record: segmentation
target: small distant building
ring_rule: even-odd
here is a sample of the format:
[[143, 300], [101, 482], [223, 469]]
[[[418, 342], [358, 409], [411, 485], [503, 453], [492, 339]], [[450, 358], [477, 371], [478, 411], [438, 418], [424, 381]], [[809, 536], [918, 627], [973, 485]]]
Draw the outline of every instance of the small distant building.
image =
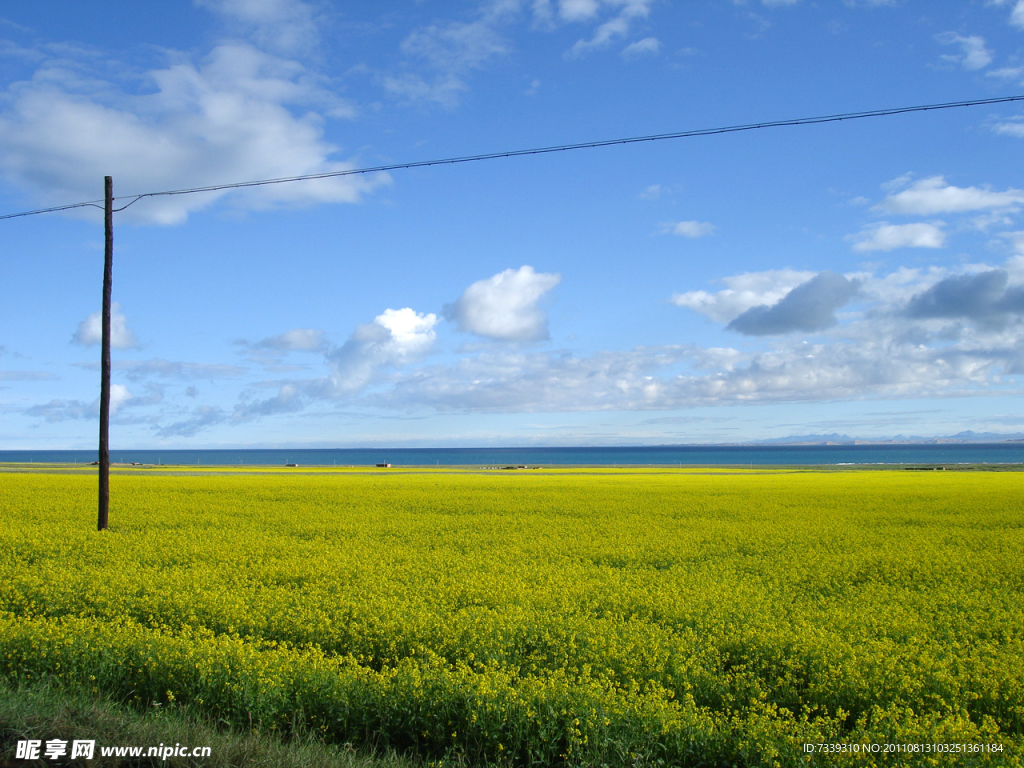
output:
[[379, 463], [375, 465], [377, 466], [375, 467], [384, 468], [389, 468], [393, 465], [390, 463]]
[[288, 463], [284, 466], [289, 467], [298, 467], [298, 464], [296, 463]]

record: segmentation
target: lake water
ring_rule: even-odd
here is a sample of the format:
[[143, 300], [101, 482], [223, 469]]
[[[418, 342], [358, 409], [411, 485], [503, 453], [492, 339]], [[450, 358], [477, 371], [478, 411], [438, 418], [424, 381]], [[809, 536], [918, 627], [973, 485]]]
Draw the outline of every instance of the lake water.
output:
[[[331, 449], [165, 450], [110, 450], [111, 462], [118, 463], [193, 465], [238, 465], [363, 466], [386, 462], [396, 466], [425, 465], [460, 465], [479, 466], [512, 465], [794, 465], [887, 464], [1009, 464], [1024, 463], [1024, 442], [982, 444], [747, 446], [673, 446], [595, 447]], [[97, 451], [0, 451], [0, 462], [69, 463], [88, 463], [97, 460]]]

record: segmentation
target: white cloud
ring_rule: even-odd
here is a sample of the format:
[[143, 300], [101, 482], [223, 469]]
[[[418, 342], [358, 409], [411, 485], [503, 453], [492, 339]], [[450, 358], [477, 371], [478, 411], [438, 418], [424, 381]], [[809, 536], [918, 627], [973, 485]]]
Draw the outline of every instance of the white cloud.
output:
[[[113, 349], [130, 349], [138, 347], [138, 343], [134, 335], [127, 325], [127, 318], [120, 310], [120, 305], [115, 301], [111, 306], [110, 344]], [[91, 314], [84, 320], [80, 324], [71, 340], [75, 343], [87, 346], [100, 344], [102, 340], [102, 312], [98, 311]]]
[[598, 15], [601, 4], [598, 0], [561, 0], [558, 4], [558, 11], [560, 18], [569, 22], [590, 20]]
[[873, 251], [886, 251], [904, 247], [927, 248], [941, 248], [945, 240], [945, 234], [938, 225], [925, 223], [915, 223], [903, 225], [893, 225], [882, 223], [864, 229], [860, 234], [846, 238], [854, 241], [853, 250], [860, 252]]
[[281, 386], [276, 396], [263, 400], [253, 402], [249, 401], [236, 404], [230, 420], [236, 423], [247, 421], [261, 417], [275, 415], [281, 413], [296, 412], [302, 409], [304, 405], [304, 401], [301, 390], [293, 384], [286, 384]]
[[538, 305], [542, 298], [560, 282], [562, 276], [552, 273], [536, 273], [532, 266], [524, 265], [518, 270], [508, 269], [491, 277], [472, 284], [456, 302], [445, 307], [445, 315], [456, 323], [458, 330], [494, 339], [513, 341], [534, 341], [548, 338], [546, 315]]
[[436, 337], [434, 327], [438, 321], [436, 314], [420, 314], [409, 308], [398, 309], [387, 309], [372, 322], [358, 326], [348, 341], [341, 347], [331, 351], [326, 356], [331, 368], [331, 374], [327, 394], [331, 396], [339, 396], [357, 391], [369, 385], [380, 367], [400, 366], [416, 360], [428, 352]]
[[[29, 407], [23, 412], [29, 416], [39, 418], [51, 423], [72, 420], [97, 418], [100, 411], [100, 404], [98, 396], [91, 404], [78, 400], [52, 400], [47, 403]], [[110, 394], [110, 417], [114, 416], [126, 405], [135, 398], [125, 386], [116, 383], [111, 385]]]
[[[11, 182], [30, 191], [44, 204], [59, 204], [97, 198], [104, 175], [113, 175], [116, 195], [351, 169], [354, 164], [330, 160], [337, 148], [323, 140], [323, 119], [313, 108], [336, 114], [345, 113], [346, 106], [317, 85], [315, 78], [298, 63], [278, 58], [243, 43], [226, 43], [218, 46], [197, 65], [184, 59], [144, 75], [154, 92], [139, 95], [92, 72], [87, 57], [73, 63], [49, 61], [30, 80], [14, 84], [0, 110], [0, 173]], [[354, 202], [389, 179], [384, 175], [374, 178], [346, 177], [195, 195], [143, 199], [120, 215], [124, 219], [148, 223], [171, 224], [183, 222], [189, 214], [225, 197], [240, 207], [251, 208], [331, 202]]]
[[[635, 20], [648, 17], [653, 0], [604, 0], [603, 4], [588, 0], [572, 0], [571, 5], [574, 15], [570, 17], [562, 16], [566, 21], [589, 21], [599, 16], [599, 9], [617, 9], [617, 14], [600, 24], [589, 39], [579, 39], [569, 51], [568, 56], [578, 56], [590, 50], [606, 47], [614, 40], [627, 36]], [[568, 7], [563, 1], [562, 8]]]
[[1019, 231], [1015, 232], [1011, 232], [1003, 233], [1003, 237], [1009, 239], [1020, 257], [1024, 257], [1024, 231]]
[[408, 58], [422, 60], [431, 71], [426, 75], [413, 71], [382, 75], [381, 82], [385, 89], [397, 97], [414, 102], [433, 102], [450, 109], [458, 103], [459, 95], [468, 88], [465, 79], [469, 72], [485, 65], [490, 59], [508, 53], [508, 45], [497, 31], [497, 27], [508, 14], [509, 9], [497, 3], [491, 6], [481, 17], [471, 22], [452, 22], [432, 25], [413, 31], [402, 41], [401, 50]]
[[998, 69], [992, 70], [986, 73], [986, 76], [1004, 79], [1017, 79], [1024, 76], [1024, 67], [1006, 67]]
[[[752, 351], [676, 346], [602, 352], [582, 358], [563, 351], [552, 354], [492, 351], [468, 356], [453, 365], [435, 365], [402, 375], [388, 391], [372, 395], [368, 402], [382, 407], [491, 412], [649, 410], [738, 403], [841, 400], [869, 397], [929, 397], [1015, 391], [1016, 383], [1001, 376], [1024, 373], [1024, 343], [1019, 342], [1024, 316], [1024, 289], [1006, 282], [1009, 270], [944, 271], [903, 269], [884, 275], [841, 276], [827, 273], [817, 275], [781, 270], [723, 279], [728, 284], [777, 292], [778, 286], [796, 279], [800, 282], [768, 306], [760, 319], [788, 328], [808, 324], [833, 337], [827, 343], [809, 344], [785, 337], [771, 339], [769, 348]], [[859, 298], [871, 305], [867, 310], [848, 311], [841, 326], [834, 315], [859, 286]], [[1002, 314], [1002, 328], [989, 322], [993, 313]], [[699, 308], [708, 313], [712, 308], [706, 303]], [[721, 296], [722, 304], [736, 296]]]
[[1024, 138], [1024, 116], [1013, 116], [993, 125], [992, 129], [995, 133], [1012, 136], [1020, 138]]
[[919, 180], [901, 191], [890, 195], [875, 207], [887, 213], [921, 215], [931, 215], [943, 213], [959, 213], [987, 209], [1010, 208], [1024, 203], [1024, 191], [1011, 188], [1004, 192], [996, 192], [987, 188], [975, 187], [962, 188], [947, 184], [942, 175]]
[[742, 274], [721, 279], [727, 288], [714, 294], [701, 290], [674, 294], [671, 299], [673, 304], [696, 311], [717, 322], [726, 323], [754, 306], [775, 304], [787, 295], [792, 289], [814, 277], [814, 272], [784, 269]]
[[1013, 9], [1009, 20], [1011, 25], [1024, 29], [1024, 0], [1017, 0], [1016, 4]]
[[[118, 384], [112, 384], [110, 390], [110, 415], [113, 416], [126, 404], [134, 397], [130, 391], [124, 385]], [[99, 411], [98, 399], [94, 406], [96, 411]]]
[[282, 351], [320, 351], [325, 347], [324, 331], [313, 329], [295, 329], [273, 337], [265, 338], [253, 346], [258, 348]]
[[[730, 289], [695, 300], [700, 291], [679, 295], [699, 311], [733, 320], [733, 328], [748, 335], [743, 349], [675, 345], [604, 351], [582, 357], [565, 350], [545, 353], [492, 345], [463, 354], [453, 363], [419, 364], [433, 342], [436, 318], [407, 309], [389, 310], [357, 330], [346, 345], [327, 354], [333, 375], [328, 379], [284, 383], [273, 398], [240, 402], [232, 412], [207, 407], [162, 430], [166, 434], [189, 434], [208, 426], [301, 410], [310, 400], [345, 398], [360, 406], [405, 411], [518, 413], [654, 410], [747, 403], [812, 402], [872, 398], [918, 398], [1020, 393], [1017, 377], [1024, 373], [1024, 258], [1012, 257], [1001, 269], [980, 265], [955, 271], [937, 267], [851, 275], [775, 270], [723, 278]], [[36, 415], [54, 420], [74, 417], [80, 402], [38, 405]], [[826, 336], [820, 343], [810, 343], [788, 332], [803, 330]], [[847, 307], [856, 292], [857, 304]]]
[[640, 199], [652, 201], [660, 199], [662, 195], [667, 192], [667, 188], [660, 184], [654, 184], [649, 186], [638, 196]]
[[388, 92], [404, 101], [413, 102], [432, 102], [447, 108], [453, 108], [458, 104], [459, 96], [469, 88], [462, 78], [451, 73], [439, 75], [429, 80], [416, 73], [404, 73], [396, 75], [386, 75], [381, 78], [381, 83]]
[[262, 45], [276, 50], [289, 52], [307, 48], [317, 41], [318, 36], [313, 9], [309, 4], [298, 0], [194, 0], [195, 4], [220, 14], [238, 23], [244, 33]]
[[969, 71], [981, 69], [989, 65], [993, 59], [992, 52], [986, 47], [984, 38], [980, 36], [962, 36], [953, 32], [945, 32], [936, 36], [936, 40], [943, 45], [959, 45], [961, 49], [961, 55], [942, 55], [943, 60], [958, 64], [964, 69]]
[[649, 55], [654, 55], [660, 52], [661, 44], [657, 38], [653, 37], [648, 37], [641, 40], [631, 43], [622, 50], [621, 54], [625, 59], [630, 60]]
[[448, 71], [462, 71], [479, 66], [492, 57], [506, 53], [507, 46], [494, 29], [485, 19], [472, 22], [452, 22], [441, 25], [433, 25], [410, 33], [401, 44], [402, 52], [410, 56], [420, 57], [436, 68]]
[[367, 402], [380, 407], [403, 409], [428, 408], [444, 412], [566, 412], [620, 410], [659, 410], [746, 403], [808, 402], [879, 397], [925, 397], [976, 394], [979, 387], [992, 384], [1000, 371], [1009, 368], [1022, 352], [1012, 347], [997, 351], [940, 349], [883, 340], [854, 343], [784, 344], [770, 351], [744, 355], [722, 349], [720, 370], [676, 373], [672, 370], [692, 357], [704, 358], [703, 350], [680, 347], [643, 348], [578, 357], [568, 353], [548, 354], [495, 353], [467, 358], [452, 366], [433, 366], [401, 379], [387, 392], [373, 395]]
[[[190, 363], [154, 358], [149, 360], [121, 360], [113, 362], [113, 370], [121, 372], [129, 381], [140, 381], [155, 378], [184, 380], [185, 381], [201, 379], [211, 380], [217, 378], [234, 378], [244, 373], [245, 369], [237, 366], [212, 363]], [[97, 364], [91, 363], [86, 367], [97, 368]]]
[[661, 230], [663, 234], [671, 234], [691, 238], [698, 238], [710, 235], [714, 233], [716, 229], [715, 225], [708, 222], [703, 222], [692, 220], [687, 221], [682, 221], [663, 225]]
[[859, 282], [828, 271], [823, 271], [806, 282], [795, 287], [777, 302], [753, 307], [731, 321], [726, 328], [743, 334], [759, 336], [784, 334], [799, 331], [812, 333], [824, 330], [837, 324], [835, 312], [850, 300], [859, 289]]
[[219, 407], [203, 405], [194, 409], [189, 417], [163, 427], [156, 427], [155, 432], [158, 437], [190, 437], [207, 428], [224, 422], [227, 417], [224, 411]]

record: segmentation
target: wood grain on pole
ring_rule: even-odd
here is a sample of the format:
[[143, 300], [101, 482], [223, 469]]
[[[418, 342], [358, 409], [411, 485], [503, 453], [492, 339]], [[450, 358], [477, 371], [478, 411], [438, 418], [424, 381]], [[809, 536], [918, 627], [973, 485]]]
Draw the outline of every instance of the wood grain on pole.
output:
[[111, 355], [110, 349], [113, 242], [112, 220], [113, 206], [112, 177], [105, 176], [105, 199], [104, 210], [105, 244], [102, 308], [101, 364], [101, 383], [99, 423], [99, 463], [98, 531], [108, 529], [109, 487], [109, 426]]

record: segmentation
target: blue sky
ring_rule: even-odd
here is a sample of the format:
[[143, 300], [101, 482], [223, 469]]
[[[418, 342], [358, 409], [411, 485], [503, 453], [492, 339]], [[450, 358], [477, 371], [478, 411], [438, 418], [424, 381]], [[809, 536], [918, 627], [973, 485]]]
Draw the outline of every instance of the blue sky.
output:
[[[589, 445], [725, 442], [834, 431], [863, 437], [1021, 431], [1024, 363], [1024, 104], [1010, 104], [624, 146], [141, 201], [115, 217], [113, 447]], [[7, 0], [0, 8], [0, 214], [96, 199], [110, 174], [119, 195], [488, 152], [842, 112], [1024, 94], [1024, 0], [514, 0], [368, 3], [307, 0], [220, 0], [78, 3]], [[0, 448], [89, 448], [95, 445], [103, 232], [98, 210], [0, 221]]]

